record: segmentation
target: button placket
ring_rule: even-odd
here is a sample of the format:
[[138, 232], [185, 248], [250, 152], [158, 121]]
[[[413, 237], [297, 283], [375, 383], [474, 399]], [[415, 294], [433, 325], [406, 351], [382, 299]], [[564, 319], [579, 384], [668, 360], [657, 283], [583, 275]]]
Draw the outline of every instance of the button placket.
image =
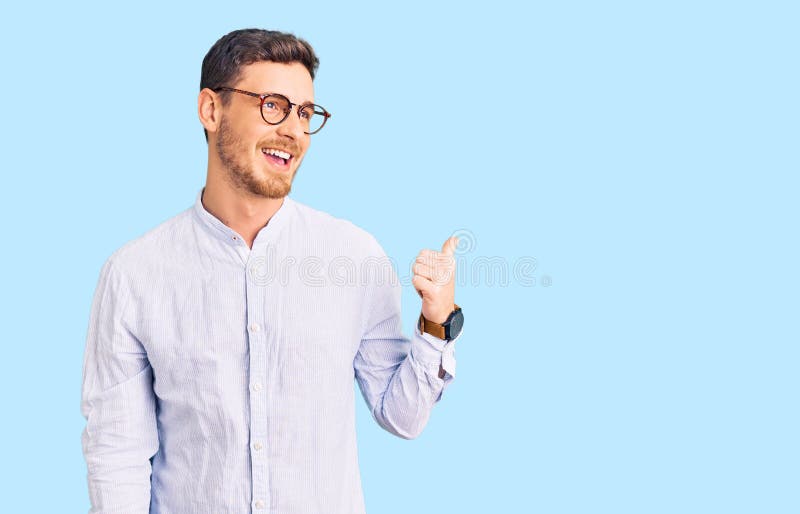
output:
[[250, 421], [250, 455], [253, 507], [258, 510], [265, 509], [270, 497], [268, 465], [266, 448], [267, 434], [267, 414], [268, 398], [264, 382], [267, 371], [267, 348], [268, 332], [264, 317], [265, 313], [265, 288], [259, 282], [260, 274], [252, 271], [254, 266], [263, 266], [263, 256], [258, 256], [256, 251], [250, 253], [245, 269], [247, 293], [246, 298], [249, 344], [249, 374], [251, 382], [250, 388], [253, 393], [249, 395]]

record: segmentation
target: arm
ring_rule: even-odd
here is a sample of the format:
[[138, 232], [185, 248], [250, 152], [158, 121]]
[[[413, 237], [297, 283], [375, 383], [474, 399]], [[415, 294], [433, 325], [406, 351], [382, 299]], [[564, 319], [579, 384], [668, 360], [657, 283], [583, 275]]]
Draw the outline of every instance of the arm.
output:
[[413, 337], [409, 339], [402, 334], [400, 309], [401, 287], [393, 268], [384, 266], [375, 283], [370, 284], [366, 307], [368, 313], [365, 319], [363, 336], [354, 361], [355, 373], [363, 396], [378, 424], [389, 432], [406, 439], [417, 437], [427, 424], [433, 405], [440, 400], [444, 390], [455, 376], [454, 345], [458, 338], [448, 342], [415, 329]]
[[152, 386], [153, 373], [143, 347], [130, 330], [125, 320], [125, 311], [129, 297], [122, 278], [110, 258], [102, 268], [92, 305], [84, 358], [81, 411], [87, 422], [82, 434], [82, 445], [88, 471], [88, 483], [91, 506], [90, 514], [148, 514], [150, 506], [150, 490], [151, 458], [158, 450], [155, 398]]

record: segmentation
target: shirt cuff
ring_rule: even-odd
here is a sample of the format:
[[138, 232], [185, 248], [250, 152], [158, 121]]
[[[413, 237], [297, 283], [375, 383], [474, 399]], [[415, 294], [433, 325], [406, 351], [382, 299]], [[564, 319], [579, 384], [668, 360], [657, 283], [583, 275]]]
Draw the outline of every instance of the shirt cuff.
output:
[[424, 365], [432, 370], [434, 375], [438, 376], [439, 364], [445, 372], [444, 380], [447, 381], [455, 376], [456, 369], [455, 350], [455, 343], [463, 334], [463, 329], [457, 337], [450, 341], [444, 340], [430, 334], [420, 331], [419, 326], [415, 326], [415, 332], [412, 350], [416, 359]]

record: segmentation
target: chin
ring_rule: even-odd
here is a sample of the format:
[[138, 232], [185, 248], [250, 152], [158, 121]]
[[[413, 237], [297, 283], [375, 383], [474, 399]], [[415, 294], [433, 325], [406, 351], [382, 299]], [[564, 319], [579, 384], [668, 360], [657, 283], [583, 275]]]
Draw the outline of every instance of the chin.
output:
[[278, 199], [283, 198], [290, 193], [292, 184], [291, 181], [286, 182], [283, 178], [271, 177], [266, 180], [259, 182], [257, 187], [252, 192], [260, 196], [271, 199]]

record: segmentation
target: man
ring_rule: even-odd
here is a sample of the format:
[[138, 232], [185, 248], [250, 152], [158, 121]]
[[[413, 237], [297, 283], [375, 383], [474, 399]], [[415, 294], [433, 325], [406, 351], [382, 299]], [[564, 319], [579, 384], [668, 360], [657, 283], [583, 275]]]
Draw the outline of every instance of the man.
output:
[[313, 80], [318, 62], [311, 45], [289, 34], [259, 30], [240, 30], [222, 37], [204, 58], [197, 110], [208, 140], [208, 173], [193, 206], [112, 253], [102, 268], [92, 306], [85, 356], [81, 411], [88, 421], [82, 436], [93, 513], [216, 514], [220, 513], [347, 514], [365, 512], [358, 468], [354, 412], [354, 377], [375, 420], [387, 431], [409, 440], [419, 435], [455, 371], [454, 346], [464, 317], [454, 302], [455, 238], [448, 238], [441, 251], [423, 250], [415, 261], [413, 283], [422, 298], [422, 313], [411, 340], [401, 334], [400, 285], [381, 247], [373, 237], [351, 223], [305, 206], [287, 196], [312, 137], [331, 115], [314, 102]]

